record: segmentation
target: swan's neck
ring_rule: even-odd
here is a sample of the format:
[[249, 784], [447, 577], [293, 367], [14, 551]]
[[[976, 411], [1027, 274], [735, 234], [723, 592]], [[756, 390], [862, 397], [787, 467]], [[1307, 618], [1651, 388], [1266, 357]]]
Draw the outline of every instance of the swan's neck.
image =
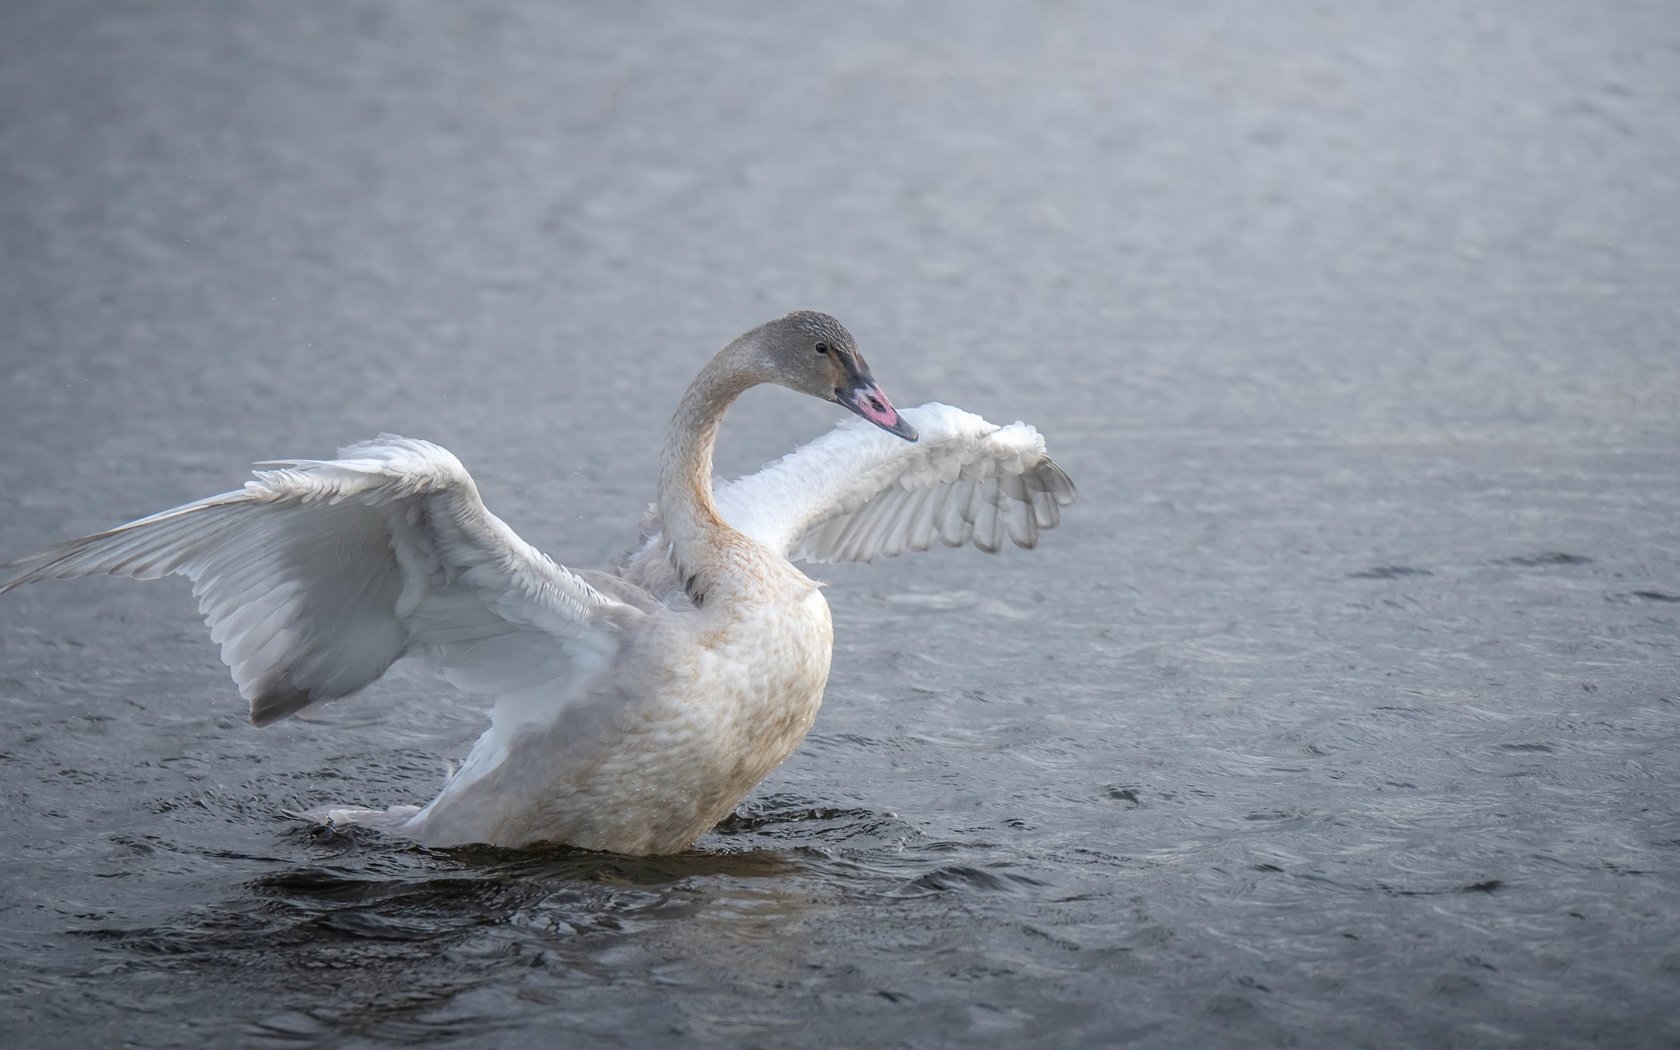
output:
[[742, 561], [729, 555], [753, 544], [721, 519], [713, 500], [713, 454], [719, 426], [727, 409], [740, 394], [761, 380], [746, 366], [747, 348], [738, 341], [713, 358], [688, 388], [673, 419], [662, 456], [657, 502], [657, 509], [674, 564], [691, 599], [699, 606], [720, 583], [727, 584], [730, 569], [739, 569]]

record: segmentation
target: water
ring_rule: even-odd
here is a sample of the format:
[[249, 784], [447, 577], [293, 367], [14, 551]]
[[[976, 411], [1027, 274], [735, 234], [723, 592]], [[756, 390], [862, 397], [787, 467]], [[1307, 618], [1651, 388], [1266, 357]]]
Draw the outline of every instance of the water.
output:
[[[12, 1045], [503, 1045], [528, 1034], [582, 1046], [1671, 1045], [1680, 1040], [1680, 298], [1680, 20], [1671, 4], [1317, 5], [705, 5], [94, 4], [10, 3], [0, 35], [0, 419], [3, 553], [12, 555], [232, 485], [252, 459], [317, 454], [384, 429], [435, 438], [461, 454], [499, 514], [565, 562], [596, 563], [631, 539], [669, 410], [701, 359], [749, 324], [799, 305], [844, 318], [899, 404], [935, 399], [1041, 426], [1083, 497], [1037, 553], [944, 553], [828, 573], [839, 641], [827, 704], [807, 744], [695, 851], [649, 862], [563, 852], [422, 851], [367, 835], [313, 833], [283, 819], [283, 807], [423, 800], [478, 731], [483, 713], [416, 668], [316, 723], [250, 728], [182, 585], [89, 580], [0, 599], [0, 991]], [[728, 420], [720, 468], [747, 470], [835, 421], [830, 407], [757, 391]]]

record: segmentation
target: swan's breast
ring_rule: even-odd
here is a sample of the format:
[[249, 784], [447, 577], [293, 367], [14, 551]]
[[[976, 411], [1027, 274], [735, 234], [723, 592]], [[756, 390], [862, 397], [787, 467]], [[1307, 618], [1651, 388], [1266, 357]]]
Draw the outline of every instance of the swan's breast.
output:
[[[515, 740], [511, 758], [469, 792], [475, 804], [490, 805], [506, 819], [497, 840], [512, 844], [546, 839], [630, 854], [675, 852], [709, 830], [795, 749], [815, 721], [829, 669], [832, 643], [831, 612], [819, 591], [809, 583], [771, 599], [684, 615], [631, 657], [648, 675], [622, 684], [637, 695], [612, 706], [618, 713], [587, 731], [575, 718]], [[535, 766], [551, 770], [547, 777], [526, 778]]]
[[714, 738], [732, 769], [726, 780], [743, 794], [786, 757], [807, 733], [816, 716], [828, 674], [832, 650], [832, 623], [828, 605], [815, 586], [796, 598], [771, 603], [747, 613], [707, 652], [711, 682], [701, 684], [700, 692], [718, 719], [719, 734]]
[[692, 650], [692, 665], [675, 679], [650, 716], [659, 723], [666, 751], [649, 771], [657, 782], [645, 785], [672, 804], [662, 829], [674, 840], [686, 838], [684, 844], [708, 830], [797, 747], [814, 722], [826, 683], [832, 651], [832, 623], [827, 603], [813, 585], [775, 601], [735, 609]]

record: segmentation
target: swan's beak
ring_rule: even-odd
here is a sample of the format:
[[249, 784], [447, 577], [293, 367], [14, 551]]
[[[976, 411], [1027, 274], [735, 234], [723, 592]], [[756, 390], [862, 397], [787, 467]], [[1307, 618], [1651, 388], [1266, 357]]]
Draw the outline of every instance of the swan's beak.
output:
[[872, 380], [864, 380], [849, 390], [835, 389], [836, 399], [839, 403], [887, 432], [914, 443], [918, 437], [917, 430], [902, 418], [883, 391]]

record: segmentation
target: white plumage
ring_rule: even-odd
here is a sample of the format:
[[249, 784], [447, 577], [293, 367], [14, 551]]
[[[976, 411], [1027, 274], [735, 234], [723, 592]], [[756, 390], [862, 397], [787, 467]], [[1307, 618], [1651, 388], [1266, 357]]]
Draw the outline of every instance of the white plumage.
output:
[[[804, 359], [813, 331], [838, 348], [851, 338], [825, 315], [794, 314], [748, 333], [717, 356], [691, 387], [667, 442], [658, 509], [644, 528], [645, 542], [612, 572], [573, 572], [531, 547], [486, 508], [464, 466], [437, 444], [389, 435], [344, 449], [337, 459], [270, 463], [240, 490], [184, 505], [16, 562], [0, 593], [39, 580], [100, 574], [143, 578], [184, 574], [257, 725], [355, 693], [405, 655], [427, 654], [459, 689], [498, 697], [491, 727], [432, 804], [387, 811], [330, 810], [325, 817], [370, 822], [434, 845], [481, 841], [512, 845], [545, 840], [631, 853], [679, 851], [702, 834], [793, 749], [812, 723], [827, 674], [832, 631], [822, 595], [787, 559], [866, 561], [932, 545], [1032, 546], [1073, 499], [1073, 487], [1027, 424], [1001, 427], [939, 403], [895, 414], [855, 353], [812, 379]], [[749, 477], [710, 490], [710, 444], [724, 409], [751, 382], [773, 381], [822, 396], [836, 373], [880, 398], [858, 412], [892, 433], [852, 421]], [[893, 436], [914, 428], [919, 442]]]
[[152, 579], [173, 573], [189, 577], [201, 612], [258, 726], [285, 717], [311, 704], [352, 694], [378, 678], [396, 659], [411, 652], [431, 651], [457, 687], [490, 695], [538, 682], [557, 682], [579, 656], [607, 657], [614, 646], [604, 622], [623, 607], [527, 544], [485, 508], [469, 475], [452, 453], [428, 442], [385, 435], [341, 450], [339, 460], [289, 460], [257, 473], [245, 488], [175, 508], [97, 535], [65, 543], [12, 566], [19, 571], [2, 589], [40, 580], [100, 574]]
[[751, 476], [724, 485], [717, 494], [719, 509], [739, 530], [792, 558], [816, 562], [868, 561], [928, 549], [934, 539], [953, 547], [970, 542], [986, 552], [998, 552], [1006, 537], [1018, 547], [1035, 547], [1040, 529], [1052, 528], [1059, 522], [1059, 507], [1070, 501], [1074, 490], [1066, 475], [1048, 458], [1042, 436], [1024, 422], [1001, 428], [959, 408], [933, 403], [902, 413], [920, 434], [917, 444], [906, 444], [858, 421], [846, 421], [829, 434]]

